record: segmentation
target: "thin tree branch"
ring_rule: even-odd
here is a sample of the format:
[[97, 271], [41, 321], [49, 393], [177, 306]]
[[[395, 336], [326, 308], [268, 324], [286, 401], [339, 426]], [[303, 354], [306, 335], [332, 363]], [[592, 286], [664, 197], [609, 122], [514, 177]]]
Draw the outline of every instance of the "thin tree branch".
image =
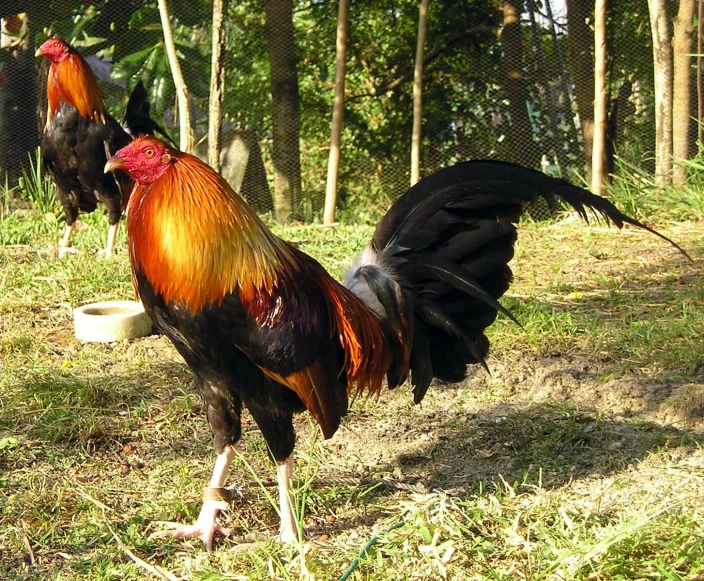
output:
[[595, 55], [594, 75], [595, 83], [594, 96], [594, 131], [592, 163], [591, 190], [599, 196], [603, 190], [604, 180], [604, 151], [606, 135], [606, 6], [607, 0], [596, 0], [595, 5], [594, 45]]
[[193, 145], [193, 138], [191, 128], [188, 90], [181, 69], [173, 37], [170, 17], [167, 4], [167, 0], [158, 0], [159, 11], [161, 20], [166, 50], [177, 94], [180, 119], [180, 150], [187, 152], [191, 152]]
[[328, 164], [324, 213], [324, 225], [330, 225], [334, 223], [337, 194], [344, 110], [344, 97], [346, 70], [346, 62], [349, 16], [349, 0], [340, 0], [339, 5], [336, 38], [336, 67], [333, 110], [331, 125], [331, 143]]
[[697, 133], [699, 138], [697, 139], [699, 155], [701, 155], [704, 146], [702, 142], [704, 135], [702, 124], [702, 119], [704, 119], [704, 78], [702, 68], [702, 40], [704, 9], [704, 0], [699, 0], [698, 11], [697, 46], [697, 85], [698, 107], [698, 115], [697, 119], [699, 120]]
[[410, 186], [416, 185], [420, 178], [420, 148], [422, 121], [422, 91], [423, 69], [423, 58], [427, 27], [427, 16], [429, 0], [421, 0], [419, 7], [419, 15], [416, 54], [413, 81], [413, 121], [411, 147], [411, 151]]

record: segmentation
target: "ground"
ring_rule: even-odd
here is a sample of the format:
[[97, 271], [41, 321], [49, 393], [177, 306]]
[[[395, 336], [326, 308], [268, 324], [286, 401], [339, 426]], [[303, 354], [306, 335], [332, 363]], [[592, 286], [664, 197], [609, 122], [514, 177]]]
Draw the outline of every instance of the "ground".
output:
[[[0, 413], [0, 575], [4, 579], [238, 579], [339, 578], [367, 540], [402, 520], [404, 524], [381, 535], [376, 546], [363, 557], [350, 579], [704, 579], [704, 453], [701, 447], [704, 410], [704, 365], [701, 273], [702, 236], [699, 222], [662, 227], [696, 259], [692, 263], [649, 234], [582, 225], [570, 219], [554, 224], [523, 224], [514, 263], [515, 281], [503, 303], [515, 313], [524, 329], [500, 317], [491, 330], [490, 374], [474, 368], [462, 385], [434, 385], [420, 406], [413, 406], [406, 386], [374, 398], [358, 398], [335, 436], [324, 442], [307, 414], [297, 418], [298, 501], [305, 504], [303, 544], [283, 549], [274, 542], [277, 517], [270, 501], [274, 476], [256, 427], [246, 418], [242, 448], [229, 482], [242, 494], [222, 521], [232, 529], [209, 556], [198, 543], [148, 539], [160, 520], [193, 520], [215, 456], [189, 372], [171, 346], [161, 335], [107, 345], [78, 343], [72, 335], [71, 308], [90, 301], [131, 297], [124, 247], [111, 264], [93, 258], [86, 246], [83, 255], [55, 262], [39, 243], [0, 247]], [[318, 258], [337, 275], [370, 234], [370, 229], [344, 225], [333, 233], [291, 225], [278, 231]]]

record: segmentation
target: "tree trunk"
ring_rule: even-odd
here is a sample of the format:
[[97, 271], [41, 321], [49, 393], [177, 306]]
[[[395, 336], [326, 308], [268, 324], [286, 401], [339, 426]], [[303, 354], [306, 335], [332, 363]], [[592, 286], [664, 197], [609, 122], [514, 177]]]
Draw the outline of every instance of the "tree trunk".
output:
[[[691, 102], [690, 77], [691, 59], [694, 27], [693, 22], [695, 0], [680, 0], [679, 11], [674, 23], [673, 52], [673, 138], [672, 142], [673, 152], [674, 161], [689, 159], [689, 133]], [[677, 163], [673, 168], [673, 183], [682, 184], [685, 180], [685, 168]]]
[[193, 138], [190, 117], [190, 100], [188, 90], [180, 66], [172, 32], [170, 16], [167, 4], [167, 0], [158, 0], [159, 11], [161, 20], [166, 50], [176, 90], [178, 102], [180, 129], [180, 149], [185, 152], [191, 152], [193, 145]]
[[220, 172], [220, 137], [222, 118], [222, 108], [225, 76], [224, 57], [226, 42], [226, 33], [223, 23], [223, 15], [227, 9], [230, 0], [213, 0], [211, 73], [208, 122], [208, 163], [216, 171]]
[[336, 67], [333, 108], [331, 126], [331, 143], [328, 166], [324, 214], [324, 225], [330, 225], [334, 223], [336, 205], [340, 158], [341, 154], [341, 141], [345, 103], [344, 99], [346, 68], [346, 57], [349, 19], [349, 0], [340, 0], [338, 12], [336, 43]]
[[410, 186], [416, 185], [420, 178], [420, 150], [422, 123], [422, 91], [423, 69], [423, 57], [427, 26], [427, 13], [429, 0], [421, 0], [419, 7], [419, 18], [418, 25], [417, 46], [415, 60], [413, 87], [413, 120], [411, 150]]
[[606, 57], [607, 53], [606, 40], [606, 0], [596, 0], [595, 5], [594, 50], [594, 77], [595, 81], [594, 92], [594, 123], [591, 182], [591, 190], [598, 195], [602, 195], [605, 173], [606, 119], [607, 102], [606, 81]]
[[505, 81], [506, 95], [509, 101], [509, 111], [511, 118], [511, 134], [509, 138], [511, 160], [516, 162], [535, 167], [539, 167], [540, 157], [535, 143], [532, 138], [532, 128], [527, 109], [528, 96], [523, 71], [522, 35], [520, 21], [520, 16], [523, 11], [523, 0], [504, 0], [501, 5], [503, 14], [503, 28], [501, 34], [501, 40], [504, 57]]
[[594, 128], [594, 112], [593, 107], [595, 83], [592, 50], [594, 37], [588, 22], [592, 14], [593, 3], [589, 0], [567, 0], [568, 37], [570, 53], [570, 61], [574, 86], [574, 94], [582, 132], [584, 161], [588, 174], [591, 174]]
[[668, 20], [665, 0], [648, 0], [653, 42], [655, 89], [655, 120], [656, 124], [655, 165], [656, 180], [661, 187], [668, 186], [671, 180], [672, 158], [672, 61]]
[[277, 220], [285, 220], [293, 216], [300, 216], [302, 198], [299, 137], [300, 133], [299, 104], [296, 51], [294, 40], [293, 13], [292, 0], [266, 0], [266, 37], [271, 69], [272, 116], [273, 132], [274, 196], [275, 213]]
[[704, 0], [699, 0], [698, 7], [697, 50], [697, 78], [696, 82], [697, 104], [697, 118], [699, 121], [697, 124], [697, 133], [698, 155], [702, 155], [703, 149], [704, 132], [702, 125], [702, 120], [704, 120], [704, 75], [702, 69], [702, 38], [704, 18]]

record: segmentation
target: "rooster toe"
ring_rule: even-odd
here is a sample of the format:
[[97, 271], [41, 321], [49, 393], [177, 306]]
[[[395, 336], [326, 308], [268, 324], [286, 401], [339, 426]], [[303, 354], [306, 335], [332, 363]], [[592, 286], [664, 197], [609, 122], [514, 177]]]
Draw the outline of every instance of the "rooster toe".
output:
[[156, 531], [149, 535], [149, 540], [165, 538], [186, 539], [196, 538], [202, 541], [209, 552], [212, 550], [213, 539], [216, 533], [225, 536], [230, 535], [230, 530], [216, 523], [209, 523], [205, 525], [197, 523], [193, 525], [184, 525], [180, 523], [164, 521], [160, 521], [157, 524], [167, 527], [165, 530]]
[[59, 244], [58, 249], [57, 258], [62, 259], [69, 254], [78, 254], [79, 251], [74, 248], [70, 246], [66, 246]]

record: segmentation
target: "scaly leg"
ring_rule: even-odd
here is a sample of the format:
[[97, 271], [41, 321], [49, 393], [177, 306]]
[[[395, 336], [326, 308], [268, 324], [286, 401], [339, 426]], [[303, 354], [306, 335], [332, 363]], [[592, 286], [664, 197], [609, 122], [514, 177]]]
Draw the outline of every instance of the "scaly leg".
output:
[[293, 457], [289, 456], [283, 463], [278, 464], [277, 469], [277, 479], [279, 492], [280, 512], [280, 530], [279, 539], [284, 544], [292, 543], [299, 539], [298, 530], [292, 506], [290, 493], [293, 467]]
[[179, 523], [165, 522], [158, 523], [168, 526], [170, 530], [159, 531], [152, 534], [149, 538], [161, 538], [168, 537], [181, 539], [186, 538], [199, 538], [205, 545], [207, 550], [211, 552], [213, 537], [216, 532], [226, 535], [230, 532], [216, 522], [216, 518], [220, 511], [227, 509], [226, 491], [223, 487], [227, 477], [229, 467], [236, 453], [235, 446], [231, 445], [226, 447], [217, 457], [211, 478], [209, 488], [205, 489], [203, 505], [196, 521], [193, 525], [183, 525]]
[[59, 241], [58, 246], [58, 258], [61, 259], [69, 253], [76, 253], [77, 251], [71, 247], [71, 238], [73, 231], [75, 227], [75, 224], [65, 226], [64, 234], [63, 238]]
[[114, 224], [110, 224], [108, 228], [107, 241], [106, 247], [102, 254], [103, 257], [107, 259], [111, 258], [115, 248], [116, 244], [116, 240], [119, 227], [119, 223]]

